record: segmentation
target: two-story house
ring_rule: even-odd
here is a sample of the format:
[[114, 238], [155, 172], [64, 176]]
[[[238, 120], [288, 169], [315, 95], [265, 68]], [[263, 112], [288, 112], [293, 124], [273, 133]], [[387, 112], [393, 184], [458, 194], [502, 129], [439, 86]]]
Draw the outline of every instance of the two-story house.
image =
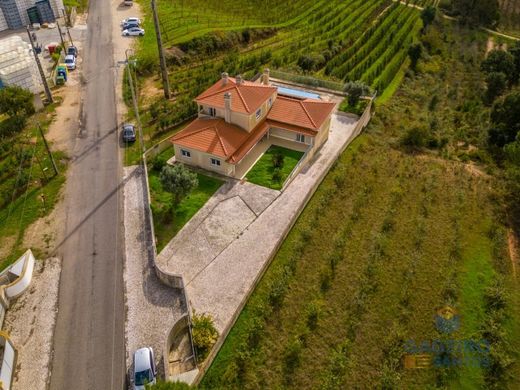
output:
[[220, 173], [227, 176], [242, 178], [256, 159], [248, 158], [262, 140], [268, 140], [272, 144], [280, 144], [285, 147], [306, 151], [309, 158], [327, 140], [330, 126], [331, 116], [336, 104], [318, 99], [300, 98], [279, 93], [278, 88], [270, 84], [268, 69], [262, 74], [261, 82], [256, 83], [244, 80], [239, 76], [232, 78], [223, 72], [221, 79], [195, 99], [199, 108], [198, 117], [185, 128], [171, 138], [175, 151], [176, 160], [184, 163]]

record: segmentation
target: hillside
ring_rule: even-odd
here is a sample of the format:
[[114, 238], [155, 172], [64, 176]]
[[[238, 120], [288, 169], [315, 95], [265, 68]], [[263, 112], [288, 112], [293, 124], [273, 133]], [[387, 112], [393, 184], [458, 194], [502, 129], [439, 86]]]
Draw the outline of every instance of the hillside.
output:
[[[397, 94], [386, 104], [378, 107], [376, 116], [369, 128], [341, 157], [305, 210], [243, 311], [202, 383], [201, 388], [324, 388], [518, 388], [518, 334], [520, 323], [518, 281], [514, 275], [509, 254], [499, 171], [490, 161], [485, 149], [489, 110], [481, 101], [484, 87], [479, 67], [486, 50], [486, 35], [438, 23], [421, 39], [428, 52], [419, 64], [417, 75], [409, 72]], [[444, 352], [442, 362], [430, 362], [434, 369], [405, 369], [403, 357], [418, 350], [409, 346], [432, 345], [432, 340], [454, 340], [459, 349]], [[450, 334], [443, 333], [435, 324], [436, 312], [446, 305], [452, 307], [460, 318], [460, 327]], [[407, 137], [416, 132], [418, 128], [427, 141], [420, 149], [407, 147]]]

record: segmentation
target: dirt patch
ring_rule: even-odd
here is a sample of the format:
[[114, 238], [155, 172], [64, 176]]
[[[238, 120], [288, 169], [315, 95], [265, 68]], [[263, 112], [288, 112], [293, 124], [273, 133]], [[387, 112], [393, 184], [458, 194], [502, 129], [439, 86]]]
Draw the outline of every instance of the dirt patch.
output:
[[[57, 237], [63, 237], [63, 222], [65, 219], [65, 208], [61, 199], [60, 199], [50, 214], [45, 217], [39, 219], [28, 227], [25, 232], [23, 240], [23, 247], [26, 248], [36, 249], [45, 256], [48, 256], [55, 245]], [[62, 198], [61, 193], [59, 198]]]
[[14, 344], [18, 351], [18, 356], [15, 376], [12, 388], [14, 390], [45, 390], [49, 377], [52, 347], [52, 341], [57, 311], [58, 289], [61, 270], [61, 261], [57, 258], [51, 258], [44, 261], [36, 261], [30, 288], [15, 301], [7, 311], [3, 328], [8, 331]]
[[163, 97], [163, 90], [157, 86], [158, 79], [154, 77], [155, 78], [146, 78], [140, 90], [140, 95], [144, 97], [145, 104], [149, 104], [158, 97]]
[[11, 252], [16, 242], [16, 235], [11, 236], [3, 237], [0, 240], [0, 259], [2, 259], [8, 256]]

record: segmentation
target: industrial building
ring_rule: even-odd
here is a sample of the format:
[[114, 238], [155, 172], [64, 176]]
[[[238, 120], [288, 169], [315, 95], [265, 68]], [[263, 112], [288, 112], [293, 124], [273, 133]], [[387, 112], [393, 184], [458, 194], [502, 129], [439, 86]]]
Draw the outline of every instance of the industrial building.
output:
[[54, 22], [62, 13], [64, 8], [62, 0], [0, 0], [0, 32], [9, 29], [18, 29], [34, 23]]

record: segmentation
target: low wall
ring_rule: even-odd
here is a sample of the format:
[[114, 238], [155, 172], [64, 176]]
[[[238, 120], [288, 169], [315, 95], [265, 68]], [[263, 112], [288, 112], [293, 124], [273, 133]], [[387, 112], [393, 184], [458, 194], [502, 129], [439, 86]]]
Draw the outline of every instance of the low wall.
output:
[[0, 389], [5, 390], [10, 390], [16, 367], [17, 357], [17, 351], [6, 332], [0, 331], [0, 344], [2, 344], [4, 348], [3, 357], [1, 364], [0, 373]]
[[35, 260], [31, 250], [27, 250], [18, 260], [0, 274], [0, 280], [9, 281], [8, 283], [0, 286], [0, 289], [3, 290], [2, 297], [5, 293], [5, 297], [8, 301], [16, 298], [24, 292], [29, 287], [32, 277]]

